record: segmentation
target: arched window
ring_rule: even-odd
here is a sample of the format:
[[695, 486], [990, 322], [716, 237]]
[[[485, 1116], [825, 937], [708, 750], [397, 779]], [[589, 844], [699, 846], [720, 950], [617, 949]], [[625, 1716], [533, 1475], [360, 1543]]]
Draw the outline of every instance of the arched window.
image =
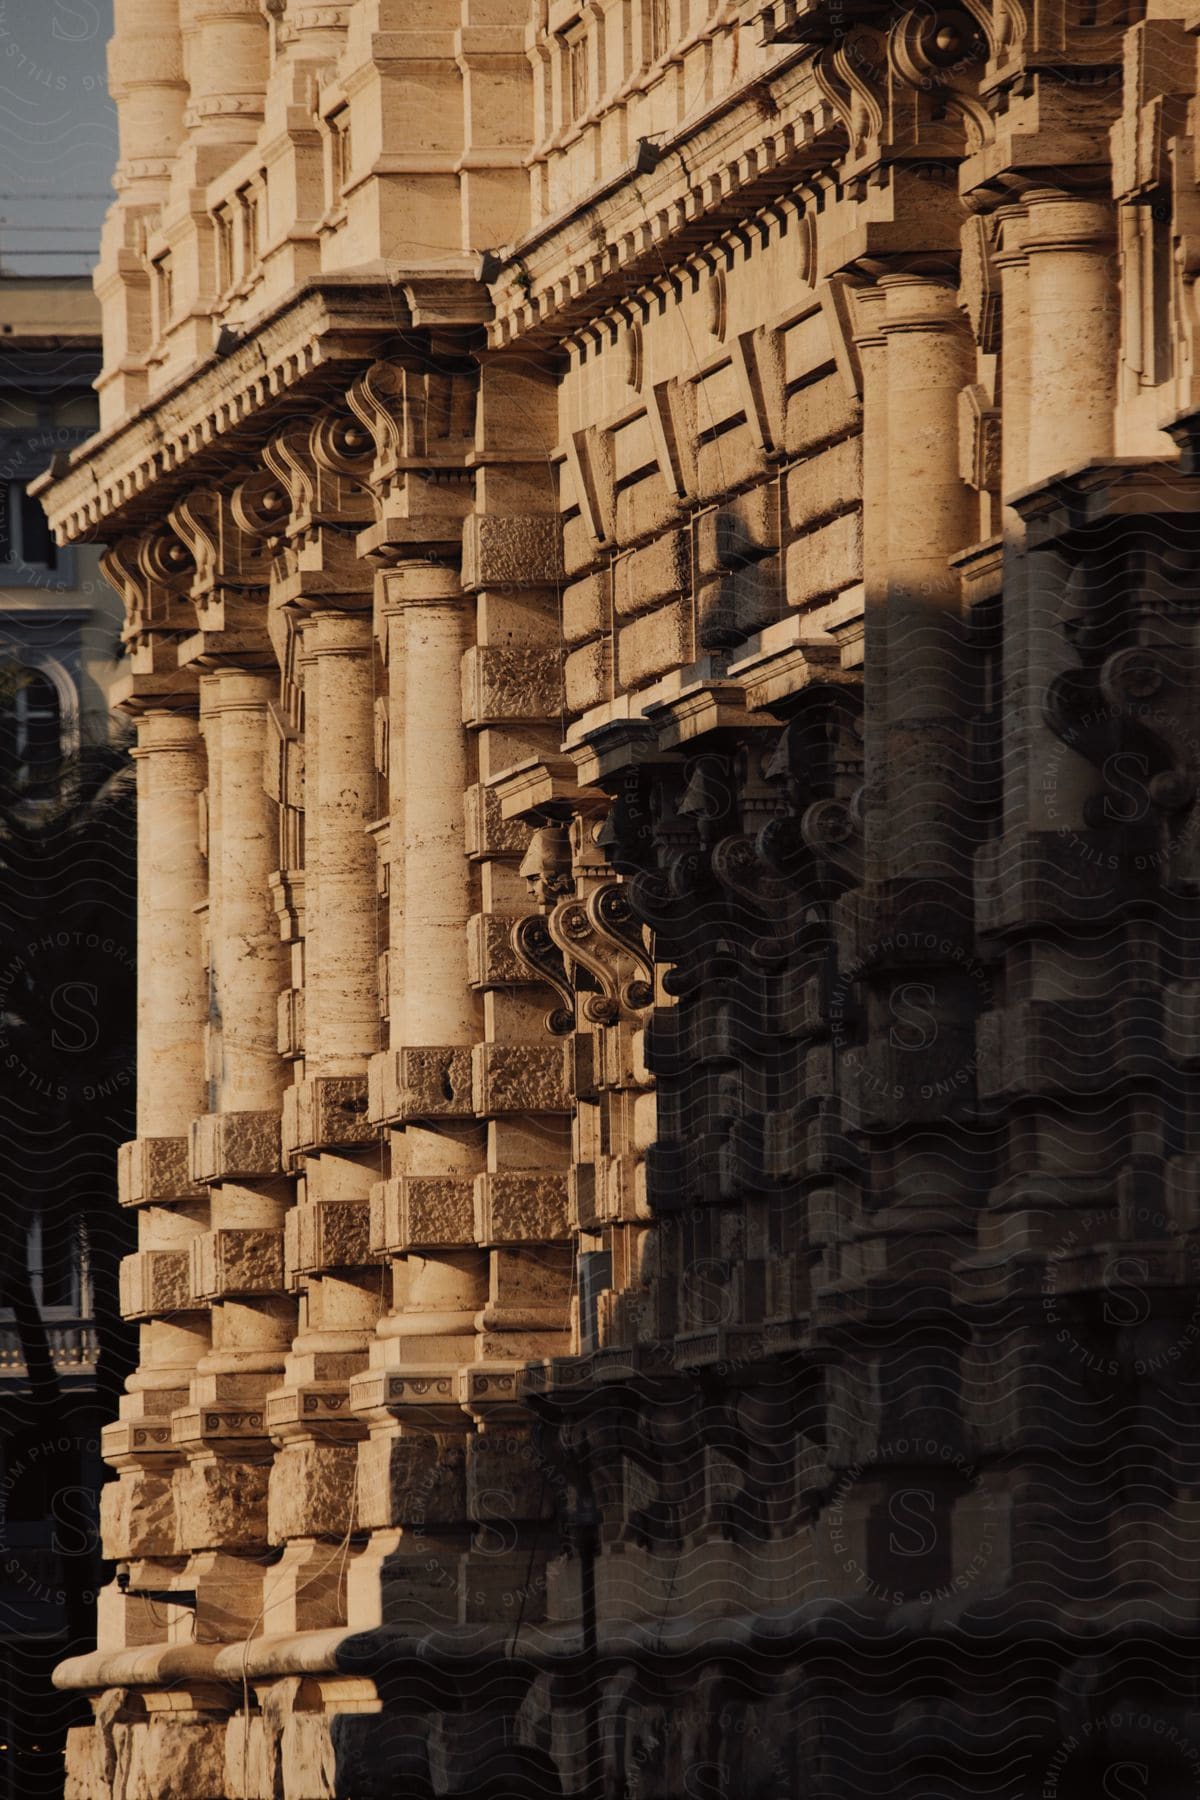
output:
[[0, 775], [30, 797], [44, 792], [63, 753], [63, 720], [59, 692], [50, 675], [38, 668], [12, 663], [0, 666]]

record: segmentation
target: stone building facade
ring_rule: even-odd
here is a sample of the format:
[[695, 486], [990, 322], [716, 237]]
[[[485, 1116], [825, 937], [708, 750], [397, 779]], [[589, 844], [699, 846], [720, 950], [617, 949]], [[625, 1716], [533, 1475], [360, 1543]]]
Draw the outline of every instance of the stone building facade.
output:
[[901, 5], [835, 0], [459, 0], [119, 0], [111, 66], [122, 153], [97, 281], [106, 326], [101, 431], [45, 488], [61, 543], [100, 541], [127, 610], [125, 708], [137, 723], [141, 853], [139, 1123], [120, 1173], [141, 1237], [123, 1278], [142, 1358], [105, 1441], [107, 1554], [98, 1649], [58, 1670], [96, 1709], [67, 1757], [72, 1797], [644, 1796], [1192, 1796], [1200, 1783], [1196, 1682], [1198, 857], [1196, 276], [1200, 266], [1193, 15], [1107, 0]]

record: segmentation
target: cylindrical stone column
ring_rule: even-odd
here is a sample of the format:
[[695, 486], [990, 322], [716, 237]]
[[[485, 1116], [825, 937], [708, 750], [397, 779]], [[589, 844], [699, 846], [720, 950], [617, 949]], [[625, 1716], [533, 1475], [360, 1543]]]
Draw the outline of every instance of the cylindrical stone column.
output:
[[319, 853], [308, 857], [314, 881], [306, 887], [307, 913], [305, 1075], [362, 1075], [368, 1057], [378, 1048], [379, 1016], [377, 997], [376, 854], [366, 828], [376, 814], [376, 776], [373, 764], [373, 638], [370, 617], [359, 614], [325, 613], [315, 619], [305, 633], [319, 740], [315, 787], [307, 786], [307, 813], [314, 824]]
[[[389, 667], [404, 672], [404, 727], [392, 764], [393, 791], [403, 795], [403, 824], [393, 843], [393, 875], [402, 881], [405, 942], [401, 1001], [390, 1022], [392, 1047], [472, 1047], [480, 1037], [479, 1002], [465, 979], [466, 928], [472, 909], [471, 870], [465, 854], [464, 792], [471, 778], [460, 697], [462, 656], [474, 639], [471, 600], [462, 593], [456, 570], [423, 563], [402, 565], [384, 576], [390, 633]], [[481, 1251], [466, 1249], [408, 1256], [398, 1275], [397, 1310], [379, 1325], [382, 1337], [472, 1332], [474, 1315], [486, 1300], [486, 1263]], [[482, 1129], [477, 1123], [414, 1120], [393, 1142], [393, 1173], [404, 1178], [474, 1176], [481, 1167]]]
[[1027, 481], [1035, 483], [1055, 473], [1112, 453], [1114, 402], [1119, 333], [1119, 291], [1116, 267], [1114, 213], [1110, 197], [1082, 198], [1051, 190], [1036, 190], [1026, 195], [1025, 251], [1028, 259], [1029, 381]]
[[239, 146], [253, 143], [263, 116], [268, 66], [269, 34], [266, 16], [258, 0], [181, 0], [182, 21], [188, 36], [188, 70], [191, 93], [186, 120], [195, 141]]
[[138, 1035], [137, 1121], [139, 1138], [181, 1137], [204, 1104], [203, 1032], [208, 1002], [196, 913], [206, 893], [206, 872], [199, 844], [198, 800], [206, 781], [205, 752], [196, 716], [179, 712], [151, 712], [138, 719], [136, 748], [138, 817], [137, 1025]]
[[959, 395], [973, 374], [972, 344], [952, 286], [940, 280], [898, 273], [881, 279], [886, 311], [879, 325], [886, 339], [887, 429], [886, 588], [875, 624], [885, 689], [886, 735], [875, 742], [882, 757], [882, 780], [875, 784], [887, 798], [880, 824], [886, 836], [886, 869], [891, 877], [947, 877], [956, 867], [964, 847], [962, 743], [964, 708], [960, 577], [949, 560], [973, 539], [972, 497], [959, 471], [957, 415]]
[[114, 34], [108, 46], [109, 88], [117, 109], [119, 153], [115, 185], [130, 198], [155, 198], [169, 176], [171, 161], [182, 139], [188, 88], [184, 72], [178, 0], [114, 0]]
[[277, 1108], [284, 1073], [277, 1046], [277, 996], [287, 981], [277, 923], [271, 906], [268, 878], [278, 862], [277, 820], [262, 781], [268, 705], [277, 685], [273, 676], [229, 670], [202, 680], [202, 707], [214, 776], [210, 784], [210, 859], [211, 1018], [219, 1034], [216, 1065], [210, 1072], [210, 1094], [222, 1112]]

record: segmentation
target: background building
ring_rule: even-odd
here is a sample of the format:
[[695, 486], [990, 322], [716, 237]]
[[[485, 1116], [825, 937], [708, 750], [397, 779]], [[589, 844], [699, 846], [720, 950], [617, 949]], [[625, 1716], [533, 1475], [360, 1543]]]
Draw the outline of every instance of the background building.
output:
[[1195, 50], [1185, 16], [1010, 0], [996, 8], [555, 1], [538, 8], [123, 0], [110, 59], [122, 149], [96, 284], [105, 317], [100, 432], [41, 488], [63, 547], [101, 542], [127, 614], [122, 706], [138, 727], [140, 989], [137, 1135], [121, 1152], [121, 1197], [140, 1234], [120, 1280], [141, 1353], [105, 1442], [104, 1542], [118, 1574], [101, 1598], [98, 1647], [57, 1674], [96, 1708], [67, 1756], [74, 1800], [196, 1796], [821, 1796], [1189, 1795], [1196, 1791], [1196, 959]]
[[[73, 1707], [50, 1686], [51, 1668], [92, 1639], [99, 1571], [96, 1507], [100, 1480], [99, 1433], [122, 1369], [101, 1378], [98, 1357], [105, 1328], [112, 1353], [116, 1311], [112, 1264], [123, 1246], [110, 1163], [130, 1126], [132, 1041], [126, 1036], [123, 1071], [104, 1072], [111, 1039], [132, 1002], [132, 816], [104, 804], [90, 820], [89, 807], [117, 764], [108, 689], [122, 657], [120, 599], [102, 577], [97, 548], [58, 548], [29, 484], [93, 434], [99, 417], [93, 385], [101, 365], [99, 307], [85, 275], [32, 274], [0, 276], [0, 874], [5, 892], [0, 912], [0, 1180], [5, 1226], [0, 1292], [0, 1792], [20, 1796], [61, 1792], [63, 1731]], [[109, 1315], [97, 1330], [96, 1299]]]

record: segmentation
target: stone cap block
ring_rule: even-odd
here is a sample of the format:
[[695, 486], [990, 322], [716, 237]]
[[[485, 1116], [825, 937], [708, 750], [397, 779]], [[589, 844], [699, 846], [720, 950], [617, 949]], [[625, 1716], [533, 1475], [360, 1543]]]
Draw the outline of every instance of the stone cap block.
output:
[[563, 575], [560, 523], [555, 515], [471, 515], [463, 523], [462, 587], [465, 593], [492, 586], [530, 587], [556, 585]]
[[493, 788], [475, 784], [464, 790], [465, 840], [466, 854], [471, 860], [520, 858], [525, 854], [530, 834], [528, 825], [519, 818], [504, 818], [499, 795]]
[[121, 1205], [156, 1204], [175, 1199], [203, 1199], [205, 1190], [194, 1182], [189, 1173], [188, 1140], [187, 1136], [138, 1138], [119, 1145], [117, 1154], [118, 1195]]
[[370, 1060], [368, 1072], [369, 1094], [369, 1117], [372, 1123], [400, 1123], [446, 1117], [469, 1118], [474, 1116], [470, 1047], [413, 1047], [384, 1052]]
[[296, 1084], [284, 1092], [282, 1114], [282, 1145], [285, 1159], [321, 1148], [351, 1147], [375, 1142], [377, 1129], [368, 1116], [368, 1083], [365, 1075], [348, 1077], [316, 1077]]
[[371, 1250], [392, 1254], [423, 1248], [460, 1248], [475, 1243], [472, 1179], [447, 1176], [405, 1176], [375, 1185], [371, 1201]]
[[[102, 1427], [100, 1436], [102, 1456], [107, 1463], [114, 1464], [120, 1459], [174, 1454], [170, 1414], [154, 1422], [118, 1420]], [[186, 1401], [186, 1390], [181, 1398]]]
[[182, 1410], [174, 1415], [172, 1421], [172, 1436], [176, 1445], [193, 1447], [210, 1442], [235, 1441], [261, 1438], [264, 1433], [265, 1414], [262, 1407], [236, 1407], [207, 1405]]
[[282, 1173], [281, 1158], [280, 1117], [276, 1111], [232, 1111], [202, 1115], [192, 1122], [189, 1137], [189, 1161], [193, 1181], [204, 1182], [272, 1177]]
[[511, 943], [511, 931], [521, 914], [493, 913], [480, 913], [472, 916], [468, 923], [468, 982], [479, 991], [532, 982], [530, 971], [516, 956]]
[[356, 1411], [384, 1410], [398, 1418], [429, 1426], [440, 1421], [449, 1426], [465, 1427], [467, 1422], [461, 1410], [458, 1378], [460, 1364], [432, 1363], [414, 1371], [368, 1370], [353, 1378], [350, 1385], [351, 1407]]
[[284, 1290], [283, 1235], [281, 1230], [256, 1228], [252, 1229], [222, 1229], [196, 1237], [189, 1243], [192, 1298], [200, 1302], [235, 1295], [275, 1294]]
[[572, 1111], [567, 1044], [532, 1045], [522, 1044], [480, 1044], [474, 1048], [472, 1072], [476, 1112], [482, 1116], [519, 1112], [540, 1113], [560, 1113]]
[[474, 647], [464, 654], [461, 667], [463, 722], [472, 728], [518, 721], [542, 721], [555, 717], [561, 709], [560, 659], [557, 650], [544, 651], [522, 646], [517, 648], [495, 647]]
[[474, 1226], [476, 1240], [484, 1246], [565, 1241], [569, 1236], [567, 1176], [537, 1172], [496, 1172], [479, 1174], [474, 1181]]
[[328, 1269], [355, 1267], [369, 1260], [369, 1203], [365, 1200], [329, 1201], [302, 1202], [289, 1213], [288, 1225], [295, 1221], [294, 1266], [289, 1262], [289, 1273], [309, 1274]]
[[191, 1293], [189, 1253], [187, 1249], [142, 1251], [123, 1258], [119, 1267], [119, 1291], [122, 1316], [131, 1320], [195, 1309], [196, 1303]]

